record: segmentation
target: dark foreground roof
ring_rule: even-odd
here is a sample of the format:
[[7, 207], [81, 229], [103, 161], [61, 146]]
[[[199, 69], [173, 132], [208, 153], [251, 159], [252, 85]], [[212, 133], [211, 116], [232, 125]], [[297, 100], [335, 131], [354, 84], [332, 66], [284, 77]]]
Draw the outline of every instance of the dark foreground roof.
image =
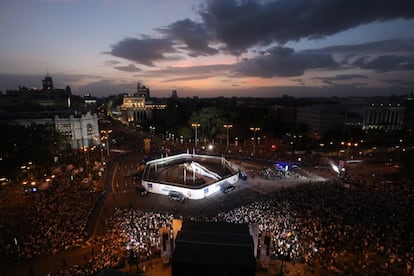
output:
[[[176, 237], [172, 263], [173, 265], [173, 276], [175, 271], [182, 273], [185, 270], [190, 274], [188, 270], [195, 267], [205, 269], [214, 268], [215, 273], [228, 270], [235, 271], [239, 270], [246, 271], [255, 271], [255, 264], [253, 240], [249, 232], [249, 226], [245, 224], [215, 223], [197, 222], [183, 222], [182, 228]], [[198, 269], [197, 274], [202, 273]]]

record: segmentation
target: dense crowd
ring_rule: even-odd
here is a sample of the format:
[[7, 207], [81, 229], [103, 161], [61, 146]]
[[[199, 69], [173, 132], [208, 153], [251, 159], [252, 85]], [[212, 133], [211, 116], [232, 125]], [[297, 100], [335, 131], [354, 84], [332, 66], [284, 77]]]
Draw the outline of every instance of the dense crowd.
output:
[[[414, 258], [414, 221], [411, 208], [414, 204], [414, 192], [412, 180], [403, 178], [386, 178], [372, 175], [364, 176], [360, 175], [341, 180], [304, 184], [279, 190], [252, 203], [221, 213], [214, 217], [182, 217], [177, 214], [144, 211], [132, 209], [117, 209], [106, 223], [108, 231], [105, 237], [92, 241], [93, 248], [100, 248], [85, 255], [86, 264], [66, 268], [57, 275], [92, 275], [105, 268], [123, 267], [127, 262], [131, 264], [132, 255], [138, 264], [160, 256], [161, 246], [159, 227], [172, 227], [172, 220], [176, 217], [186, 220], [221, 221], [240, 223], [256, 224], [259, 231], [259, 248], [265, 248], [270, 258], [305, 263], [310, 270], [344, 274], [412, 274]], [[16, 238], [1, 243], [1, 254], [9, 259], [30, 259], [37, 255], [54, 254], [72, 247], [84, 245], [86, 236], [85, 227], [89, 214], [99, 195], [91, 189], [90, 183], [82, 181], [90, 175], [84, 170], [71, 170], [66, 170], [57, 177], [46, 191], [27, 195], [28, 208], [24, 209], [21, 220], [24, 233], [16, 233]]]
[[[222, 221], [234, 223], [256, 224], [259, 234], [260, 248], [267, 247], [270, 258], [281, 259], [288, 261], [305, 263], [310, 271], [324, 271], [329, 273], [354, 274], [408, 274], [413, 273], [412, 265], [414, 258], [413, 216], [410, 210], [414, 199], [413, 183], [407, 179], [399, 179], [394, 181], [360, 177], [355, 179], [349, 179], [345, 185], [342, 181], [334, 181], [315, 183], [309, 183], [289, 188], [282, 189], [253, 203], [220, 213], [215, 217], [185, 217], [184, 220]], [[106, 267], [115, 267], [122, 264], [133, 250], [140, 262], [160, 256], [160, 246], [159, 227], [171, 227], [174, 215], [168, 213], [148, 212], [132, 209], [117, 209], [110, 221], [108, 233], [103, 241], [101, 249], [86, 265], [62, 271], [61, 275], [69, 275], [73, 273], [81, 273], [96, 272]]]
[[[161, 244], [159, 236], [159, 229], [166, 227], [172, 230], [172, 223], [174, 216], [168, 213], [150, 212], [146, 212], [129, 208], [131, 209], [116, 209], [108, 223], [109, 229], [105, 237], [101, 240], [96, 240], [92, 241], [92, 245], [99, 244], [100, 249], [96, 252], [90, 252], [87, 264], [73, 267], [60, 271], [58, 275], [92, 275], [98, 272], [104, 268], [115, 268], [120, 266], [124, 266], [127, 262], [131, 265], [140, 263], [160, 256], [161, 248]], [[134, 255], [134, 261], [130, 258]]]
[[371, 178], [363, 179], [348, 180], [346, 187], [340, 182], [310, 183], [295, 187], [281, 190], [269, 197], [249, 205], [240, 207], [223, 215], [226, 221], [246, 223], [259, 223], [260, 230], [273, 237], [273, 249], [272, 253], [274, 257], [286, 257], [294, 261], [298, 259], [308, 264], [312, 269], [316, 267], [333, 273], [360, 274], [386, 271], [392, 273], [397, 273], [405, 270], [412, 271], [411, 267], [414, 260], [414, 238], [411, 230], [414, 222], [409, 207], [414, 205], [413, 198], [412, 181], [405, 179], [400, 179], [391, 185]]
[[58, 167], [54, 169], [54, 177], [45, 189], [41, 191], [25, 193], [24, 198], [27, 204], [21, 211], [18, 227], [8, 230], [13, 230], [14, 232], [5, 233], [4, 239], [1, 244], [2, 259], [6, 262], [18, 260], [28, 260], [33, 258], [38, 255], [54, 255], [66, 249], [82, 245], [88, 235], [85, 231], [85, 227], [90, 213], [95, 203], [100, 195], [92, 189], [92, 182], [89, 173], [80, 167], [76, 168], [70, 164], [70, 170], [66, 170], [67, 166]]

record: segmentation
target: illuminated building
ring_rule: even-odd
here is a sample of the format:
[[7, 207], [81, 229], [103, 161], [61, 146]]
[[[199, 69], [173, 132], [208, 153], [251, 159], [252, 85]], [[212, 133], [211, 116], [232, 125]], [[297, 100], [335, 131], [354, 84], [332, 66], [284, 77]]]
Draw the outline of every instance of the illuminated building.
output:
[[90, 147], [101, 143], [100, 139], [97, 115], [89, 112], [85, 114], [75, 114], [71, 112], [47, 112], [27, 113], [21, 112], [19, 113], [9, 114], [9, 117], [1, 116], [1, 119], [5, 121], [9, 124], [14, 124], [18, 125], [29, 126], [33, 124], [38, 125], [44, 125], [49, 124], [54, 126], [56, 130], [63, 134], [66, 137], [69, 144], [72, 149], [79, 149], [85, 147]]
[[401, 130], [403, 123], [404, 114], [405, 108], [397, 104], [373, 104], [366, 108], [364, 114], [364, 119], [362, 129], [367, 130], [379, 129], [389, 131], [397, 130]]
[[121, 121], [126, 124], [133, 123], [141, 123], [147, 121], [149, 121], [153, 119], [154, 110], [160, 110], [165, 109], [166, 105], [162, 103], [158, 104], [154, 103], [150, 99], [150, 92], [148, 87], [142, 86], [138, 83], [137, 86], [137, 92], [132, 96], [124, 96], [123, 103], [120, 108], [121, 112]]

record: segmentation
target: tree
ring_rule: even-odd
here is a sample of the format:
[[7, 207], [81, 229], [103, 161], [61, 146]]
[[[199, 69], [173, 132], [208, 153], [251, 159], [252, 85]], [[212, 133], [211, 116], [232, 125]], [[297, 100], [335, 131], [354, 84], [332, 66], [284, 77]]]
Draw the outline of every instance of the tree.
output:
[[4, 132], [1, 136], [0, 151], [1, 160], [0, 169], [0, 174], [13, 174], [21, 165], [31, 161], [41, 166], [47, 167], [53, 160], [53, 157], [58, 155], [66, 149], [67, 142], [65, 137], [60, 133], [55, 130], [53, 125], [35, 125], [26, 126], [4, 125], [3, 128]]

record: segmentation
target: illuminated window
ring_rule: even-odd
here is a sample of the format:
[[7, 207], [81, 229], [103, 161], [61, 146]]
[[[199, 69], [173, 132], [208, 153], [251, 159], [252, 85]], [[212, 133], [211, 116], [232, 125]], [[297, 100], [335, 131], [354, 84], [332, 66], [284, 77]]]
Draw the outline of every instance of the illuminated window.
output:
[[88, 124], [87, 127], [87, 135], [93, 135], [93, 128], [92, 124]]

